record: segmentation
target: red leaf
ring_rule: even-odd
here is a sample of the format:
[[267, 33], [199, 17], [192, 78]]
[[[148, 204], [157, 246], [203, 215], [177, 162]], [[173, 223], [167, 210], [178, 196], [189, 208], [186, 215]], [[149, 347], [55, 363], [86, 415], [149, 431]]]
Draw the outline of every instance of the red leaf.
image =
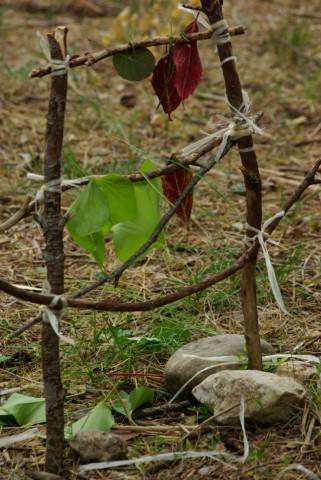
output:
[[170, 119], [170, 115], [181, 103], [181, 99], [177, 92], [176, 88], [174, 84], [175, 74], [175, 66], [172, 59], [172, 55], [170, 54], [161, 59], [156, 66], [153, 75], [151, 82], [155, 92], [157, 95], [163, 108], [165, 113], [168, 113]]
[[[201, 62], [198, 51], [197, 43], [196, 41], [187, 44], [175, 45], [172, 52], [174, 65], [175, 65], [175, 74], [173, 82], [178, 94], [183, 101], [193, 94], [196, 88], [202, 80], [203, 71]], [[194, 33], [199, 31], [197, 21], [194, 21], [186, 28], [185, 33]]]
[[[185, 169], [181, 169], [177, 171], [166, 175], [162, 177], [163, 190], [167, 198], [171, 204], [175, 203], [185, 188], [190, 182], [193, 176], [192, 171]], [[191, 215], [193, 204], [193, 191], [189, 193], [189, 194], [185, 200], [179, 208], [176, 213], [186, 224], [189, 222]]]

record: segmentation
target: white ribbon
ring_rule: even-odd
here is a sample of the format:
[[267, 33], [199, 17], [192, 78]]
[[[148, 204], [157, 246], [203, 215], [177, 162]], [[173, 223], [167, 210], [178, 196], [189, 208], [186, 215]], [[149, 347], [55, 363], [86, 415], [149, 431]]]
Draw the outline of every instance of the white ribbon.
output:
[[[76, 180], [65, 180], [61, 178], [57, 178], [48, 182], [41, 187], [38, 191], [34, 200], [38, 203], [43, 203], [44, 199], [44, 192], [47, 191], [57, 193], [61, 192], [61, 186], [75, 187], [79, 186]], [[44, 182], [44, 176], [36, 174], [29, 172], [27, 174], [27, 178], [33, 181], [40, 182]]]
[[37, 34], [39, 41], [40, 46], [45, 57], [49, 63], [51, 68], [51, 75], [53, 76], [57, 76], [64, 75], [68, 73], [70, 59], [70, 55], [68, 55], [62, 60], [56, 59], [52, 59], [51, 56], [48, 45], [46, 41], [44, 36], [39, 32], [35, 33]]
[[231, 42], [231, 37], [229, 31], [229, 27], [227, 21], [223, 19], [211, 25], [210, 28], [214, 29], [214, 37], [216, 45], [222, 45]]
[[239, 110], [232, 106], [227, 99], [227, 102], [234, 114], [232, 122], [225, 128], [208, 135], [202, 139], [191, 144], [181, 150], [181, 156], [185, 158], [211, 144], [216, 138], [223, 138], [218, 149], [218, 158], [225, 149], [229, 138], [236, 140], [254, 134], [263, 135], [264, 133], [262, 129], [256, 125], [254, 118], [250, 117], [249, 114], [251, 110], [251, 103], [248, 94], [243, 90], [243, 101]]
[[[198, 24], [208, 30], [213, 30], [215, 43], [217, 45], [222, 45], [231, 41], [231, 37], [229, 31], [229, 25], [225, 19], [221, 20], [211, 25], [207, 20], [207, 19], [203, 12], [189, 8], [188, 8], [181, 4], [178, 4], [178, 9], [193, 15]], [[237, 57], [233, 57], [234, 60]], [[225, 60], [224, 63], [229, 60]], [[231, 57], [228, 58], [231, 59]]]
[[204, 15], [201, 11], [192, 9], [191, 8], [187, 8], [182, 4], [178, 4], [178, 6], [177, 8], [182, 11], [186, 12], [194, 16], [198, 23], [199, 24], [208, 30], [212, 29], [211, 25], [209, 24]]
[[[66, 301], [64, 295], [56, 295], [52, 300], [49, 306], [43, 306], [43, 322], [50, 324], [53, 330], [62, 342], [75, 346], [75, 342], [70, 338], [63, 335], [59, 330], [59, 323], [61, 319], [63, 310], [66, 306]], [[62, 303], [62, 308], [58, 310], [55, 309], [59, 303]]]
[[267, 238], [268, 234], [266, 233], [266, 229], [276, 220], [284, 217], [285, 213], [284, 211], [281, 211], [266, 221], [263, 225], [261, 231], [250, 225], [246, 225], [247, 229], [256, 233], [255, 237], [248, 237], [247, 240], [253, 242], [257, 239], [262, 250], [266, 265], [269, 280], [272, 291], [277, 304], [283, 313], [289, 314], [286, 309], [280, 289], [275, 272], [266, 244], [267, 240], [271, 243], [275, 244], [277, 243]]

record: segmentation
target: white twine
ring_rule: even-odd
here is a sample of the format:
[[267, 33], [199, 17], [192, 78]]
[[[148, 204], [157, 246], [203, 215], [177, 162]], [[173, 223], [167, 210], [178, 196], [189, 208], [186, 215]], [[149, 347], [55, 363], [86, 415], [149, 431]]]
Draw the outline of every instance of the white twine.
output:
[[[70, 338], [65, 336], [60, 332], [59, 327], [59, 323], [62, 317], [63, 312], [67, 305], [66, 299], [65, 299], [64, 295], [55, 295], [52, 300], [49, 306], [43, 306], [42, 321], [49, 324], [57, 336], [62, 342], [75, 346], [74, 340]], [[45, 283], [44, 293], [50, 293], [50, 288], [47, 281]], [[63, 306], [57, 311], [57, 306], [60, 304]]]
[[281, 480], [284, 476], [284, 474], [290, 471], [297, 471], [304, 474], [306, 476], [311, 480], [321, 480], [320, 477], [310, 470], [305, 467], [304, 465], [300, 464], [291, 464], [280, 472], [275, 479], [276, 480]]
[[40, 32], [36, 32], [39, 42], [41, 49], [51, 68], [51, 76], [59, 76], [67, 74], [70, 67], [69, 63], [70, 61], [70, 55], [68, 55], [62, 60], [56, 59], [52, 59], [48, 45], [46, 39]]
[[211, 25], [210, 25], [205, 17], [205, 16], [201, 11], [188, 8], [187, 8], [182, 4], [178, 4], [177, 8], [182, 11], [186, 12], [194, 16], [194, 17], [198, 24], [209, 30], [211, 29]]
[[276, 220], [284, 217], [286, 211], [281, 211], [266, 221], [263, 225], [261, 230], [247, 224], [246, 227], [247, 229], [256, 233], [256, 235], [252, 237], [247, 237], [246, 240], [250, 242], [258, 241], [262, 250], [266, 265], [269, 280], [272, 291], [277, 304], [282, 312], [288, 315], [289, 314], [286, 309], [280, 289], [275, 272], [268, 250], [266, 244], [268, 241], [273, 244], [277, 245], [277, 243], [268, 238], [268, 234], [266, 233], [266, 229]]
[[242, 153], [246, 153], [253, 152], [255, 151], [254, 146], [253, 144], [253, 146], [245, 148], [239, 148], [239, 152]]
[[223, 19], [211, 25], [210, 28], [214, 29], [214, 39], [216, 43], [216, 45], [222, 45], [231, 42], [231, 37], [229, 31], [229, 27], [227, 21]]
[[231, 37], [229, 31], [229, 26], [226, 20], [224, 19], [214, 23], [212, 25], [208, 22], [204, 13], [198, 10], [195, 10], [188, 8], [181, 4], [178, 4], [178, 9], [193, 15], [198, 24], [202, 26], [208, 30], [213, 30], [215, 43], [217, 45], [222, 45], [227, 43], [231, 41]]
[[[248, 458], [250, 451], [245, 425], [245, 402], [242, 396], [240, 403], [240, 411], [239, 416], [243, 437], [243, 456], [237, 456], [224, 451], [217, 450], [209, 451], [184, 451], [163, 453], [154, 455], [147, 455], [137, 458], [132, 459], [107, 462], [92, 463], [80, 467], [80, 473], [82, 473], [93, 470], [108, 469], [140, 464], [150, 462], [162, 462], [187, 459], [188, 458], [208, 458], [221, 462], [220, 458], [224, 459], [227, 461], [244, 464]], [[235, 468], [229, 464], [229, 468]]]
[[221, 66], [225, 65], [224, 64], [229, 62], [232, 61], [236, 62], [237, 61], [237, 57], [235, 56], [231, 56], [226, 58], [221, 62]]
[[[44, 199], [44, 195], [45, 191], [56, 193], [60, 193], [62, 186], [73, 187], [79, 187], [77, 180], [66, 180], [61, 177], [50, 181], [44, 184], [38, 191], [34, 200], [38, 203], [43, 203]], [[44, 182], [44, 176], [36, 174], [29, 172], [27, 174], [27, 178], [33, 181], [40, 182]]]
[[243, 101], [239, 109], [239, 110], [232, 106], [228, 100], [226, 100], [234, 114], [233, 119], [227, 127], [208, 135], [202, 139], [192, 143], [181, 150], [181, 156], [184, 158], [208, 146], [217, 138], [223, 138], [218, 149], [218, 158], [224, 152], [229, 138], [235, 141], [253, 134], [263, 135], [263, 130], [256, 125], [254, 118], [249, 116], [251, 109], [251, 103], [248, 94], [244, 91], [242, 91], [243, 97]]

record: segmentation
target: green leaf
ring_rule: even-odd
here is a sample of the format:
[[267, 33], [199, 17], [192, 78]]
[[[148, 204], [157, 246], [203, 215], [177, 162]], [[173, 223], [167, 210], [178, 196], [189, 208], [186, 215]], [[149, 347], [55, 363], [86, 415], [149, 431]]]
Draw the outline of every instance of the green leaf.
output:
[[145, 48], [141, 48], [130, 51], [130, 52], [120, 53], [113, 56], [113, 63], [116, 70], [119, 75], [127, 80], [132, 81], [140, 81], [148, 77], [153, 71], [155, 67], [155, 58], [149, 50]]
[[68, 229], [72, 236], [74, 232], [77, 236], [86, 237], [106, 229], [109, 224], [109, 212], [106, 193], [101, 186], [101, 182], [97, 179], [93, 178], [78, 197], [71, 208], [70, 214], [71, 218], [68, 222]]
[[113, 416], [109, 407], [107, 406], [105, 401], [102, 401], [95, 407], [86, 415], [75, 422], [70, 426], [66, 428], [65, 432], [65, 436], [68, 438], [75, 435], [79, 430], [86, 431], [99, 431], [106, 432], [110, 431], [115, 422]]
[[148, 387], [138, 387], [131, 392], [129, 396], [130, 402], [132, 407], [132, 411], [134, 411], [144, 404], [153, 402], [154, 396], [155, 391], [152, 389]]
[[42, 398], [36, 398], [16, 393], [11, 395], [5, 404], [0, 407], [0, 424], [5, 425], [12, 425], [12, 421], [16, 422], [16, 424], [21, 426], [38, 424], [46, 422], [45, 411], [45, 400]]
[[69, 232], [75, 242], [94, 257], [101, 269], [104, 263], [105, 249], [104, 237], [110, 230], [113, 224], [128, 219], [133, 218], [136, 213], [136, 204], [132, 185], [130, 181], [119, 175], [109, 175], [102, 177], [96, 177], [91, 180], [75, 201], [71, 208], [71, 217], [67, 224]]
[[[148, 240], [158, 224], [160, 220], [160, 200], [161, 184], [158, 178], [154, 180], [135, 183], [133, 185], [137, 208], [137, 215], [133, 221], [129, 221], [116, 225], [112, 228], [114, 244], [117, 256], [120, 260], [125, 261], [130, 257]], [[155, 168], [155, 165], [149, 161], [145, 161], [140, 169], [144, 173]], [[164, 236], [161, 234], [158, 239], [151, 248], [156, 248], [162, 246]]]
[[135, 197], [133, 189], [133, 183], [128, 179], [116, 174], [112, 174], [99, 178], [98, 180], [100, 187], [105, 193], [107, 200], [109, 212], [109, 223], [112, 225], [128, 220], [133, 219], [137, 213], [137, 206], [135, 201]]
[[[105, 252], [105, 246], [104, 237], [108, 232], [112, 233], [116, 255], [120, 260], [125, 261], [131, 256], [147, 241], [160, 220], [160, 197], [161, 187], [159, 179], [134, 183], [122, 176], [114, 174], [93, 178], [76, 200], [71, 208], [71, 217], [67, 224], [69, 232], [76, 243], [89, 253], [93, 255], [99, 266], [103, 268]], [[142, 166], [142, 171], [147, 171], [155, 167], [152, 162], [145, 162]], [[159, 239], [154, 243], [153, 247], [162, 246], [164, 236], [160, 235]]]
[[147, 403], [152, 403], [154, 398], [154, 390], [150, 388], [146, 387], [138, 387], [132, 391], [129, 395], [125, 392], [120, 392], [121, 400], [116, 401], [113, 406], [114, 410], [121, 414], [126, 416], [131, 414], [137, 409], [143, 405]]

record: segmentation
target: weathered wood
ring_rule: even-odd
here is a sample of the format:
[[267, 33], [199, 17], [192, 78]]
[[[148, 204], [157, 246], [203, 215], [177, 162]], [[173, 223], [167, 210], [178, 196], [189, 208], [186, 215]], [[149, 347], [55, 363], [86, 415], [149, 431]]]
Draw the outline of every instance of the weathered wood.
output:
[[[61, 472], [63, 464], [64, 444], [64, 393], [61, 378], [59, 347], [59, 340], [49, 323], [42, 322], [42, 366], [44, 386], [44, 394], [46, 402], [46, 424], [47, 428], [46, 447], [46, 457], [45, 470], [50, 473], [56, 474]], [[61, 211], [61, 192], [58, 188], [45, 190], [44, 197], [44, 210], [41, 222], [45, 239], [45, 260], [47, 271], [48, 288], [52, 294], [64, 294], [64, 262], [63, 221]], [[64, 129], [64, 122], [67, 92], [67, 74], [51, 77], [51, 88], [49, 101], [45, 139], [44, 170], [45, 185], [61, 178], [61, 157]], [[47, 35], [52, 59], [64, 60], [66, 53], [66, 43], [67, 29], [61, 27], [56, 29], [54, 35]]]
[[[242, 274], [241, 296], [244, 320], [245, 334], [249, 360], [249, 368], [260, 370], [262, 369], [262, 354], [260, 342], [256, 289], [256, 273], [257, 253], [254, 253], [251, 258], [244, 268]], [[260, 230], [262, 221], [262, 185], [256, 155], [253, 146], [253, 141], [252, 136], [242, 137], [238, 142], [238, 145], [242, 164], [242, 168], [246, 190], [247, 223]], [[219, 57], [222, 63], [222, 69], [224, 78], [227, 97], [231, 105], [239, 110], [243, 102], [243, 95], [242, 88], [235, 61], [231, 61], [223, 62], [234, 55], [231, 41], [217, 46]], [[211, 24], [213, 24], [224, 19], [222, 8], [223, 2], [218, 0], [202, 0], [202, 4], [203, 10], [207, 15]], [[251, 230], [247, 232], [248, 237], [252, 237], [255, 235]], [[251, 151], [243, 152], [244, 149], [252, 149]]]

